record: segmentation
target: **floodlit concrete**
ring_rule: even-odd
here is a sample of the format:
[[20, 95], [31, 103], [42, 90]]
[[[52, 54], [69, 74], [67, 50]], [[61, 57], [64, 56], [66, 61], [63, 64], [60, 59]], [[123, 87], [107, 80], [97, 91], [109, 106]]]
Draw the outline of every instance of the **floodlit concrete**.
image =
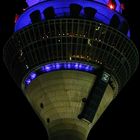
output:
[[89, 122], [85, 120], [79, 119], [78, 120], [78, 116], [81, 112], [85, 103], [81, 100], [84, 98], [87, 98], [90, 90], [93, 85], [96, 78], [96, 76], [92, 74], [84, 72], [79, 71], [75, 71], [63, 70], [61, 71], [57, 71], [46, 74], [41, 75], [31, 83], [27, 89], [24, 92], [30, 103], [35, 111], [38, 115], [42, 121], [47, 130], [50, 140], [86, 140], [88, 136], [89, 132], [106, 108], [115, 96], [114, 92], [110, 85], [108, 85], [105, 92], [97, 111], [92, 123]]

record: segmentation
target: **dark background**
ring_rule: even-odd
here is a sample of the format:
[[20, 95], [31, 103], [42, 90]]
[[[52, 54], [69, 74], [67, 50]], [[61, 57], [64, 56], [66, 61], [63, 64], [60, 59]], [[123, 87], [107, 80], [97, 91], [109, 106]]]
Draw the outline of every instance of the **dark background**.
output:
[[[2, 56], [2, 52], [3, 46], [5, 42], [9, 38], [13, 31], [15, 13], [21, 13], [22, 8], [26, 7], [24, 0], [8, 0], [4, 2], [0, 2], [0, 45], [1, 49], [0, 70], [1, 70], [0, 77], [1, 80], [0, 85], [1, 90], [0, 91], [0, 104], [1, 102], [0, 109], [1, 107], [0, 114], [0, 140], [10, 139], [34, 139], [45, 140], [47, 139], [47, 135], [46, 131], [24, 96], [13, 81], [8, 73], [8, 72], [3, 63]], [[89, 140], [100, 140], [104, 139], [113, 140], [117, 140], [130, 138], [132, 140], [140, 139], [139, 132], [140, 120], [139, 122], [140, 117], [139, 113], [140, 113], [140, 100], [139, 96], [140, 92], [139, 87], [140, 86], [139, 81], [139, 68], [118, 96], [110, 105], [98, 121], [91, 131], [89, 136]], [[139, 51], [140, 45], [140, 8], [137, 0], [122, 0], [125, 4], [125, 9], [123, 13], [130, 25], [132, 34], [132, 39], [136, 44]]]

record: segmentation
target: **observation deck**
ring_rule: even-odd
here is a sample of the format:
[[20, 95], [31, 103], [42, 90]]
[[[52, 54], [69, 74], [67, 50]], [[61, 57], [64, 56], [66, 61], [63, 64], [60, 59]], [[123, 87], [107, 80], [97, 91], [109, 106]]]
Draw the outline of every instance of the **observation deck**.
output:
[[[19, 18], [15, 25], [15, 32], [9, 40], [5, 46], [4, 51], [4, 59], [7, 66], [11, 74], [19, 86], [24, 85], [25, 87], [34, 79], [30, 78], [32, 71], [36, 75], [41, 75], [41, 67], [54, 64], [55, 67], [58, 62], [61, 67], [60, 69], [57, 68], [53, 68], [53, 70], [69, 69], [86, 71], [86, 67], [92, 67], [95, 69], [102, 67], [108, 71], [117, 82], [119, 86], [119, 90], [122, 88], [135, 71], [138, 65], [138, 53], [136, 47], [130, 39], [130, 32], [128, 24], [121, 14], [122, 10], [121, 5], [118, 0], [115, 1], [111, 0], [68, 0], [47, 0], [49, 1], [41, 0], [37, 0], [33, 2], [29, 0], [27, 0], [29, 6]], [[64, 67], [66, 61], [67, 65], [72, 62], [70, 69], [68, 66]], [[79, 65], [83, 63], [84, 68], [79, 68]], [[78, 68], [75, 67], [77, 64], [78, 61]]]
[[138, 53], [136, 48], [132, 41], [129, 38], [119, 31], [109, 26], [99, 22], [85, 19], [65, 18], [60, 19], [51, 19], [44, 22], [36, 23], [26, 27], [22, 30], [17, 31], [10, 39], [7, 43], [4, 50], [4, 54], [5, 62], [10, 72], [15, 80], [20, 87], [22, 81], [25, 85], [24, 81], [30, 74], [33, 70], [35, 72], [43, 66], [47, 64], [59, 62], [75, 62], [84, 63], [94, 67], [104, 67], [117, 81], [120, 89], [122, 88], [137, 68], [138, 62]]

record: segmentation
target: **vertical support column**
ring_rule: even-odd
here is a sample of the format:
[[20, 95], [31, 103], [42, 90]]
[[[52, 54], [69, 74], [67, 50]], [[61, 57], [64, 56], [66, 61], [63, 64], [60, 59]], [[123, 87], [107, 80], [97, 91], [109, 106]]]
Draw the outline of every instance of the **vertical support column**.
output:
[[92, 122], [96, 113], [100, 103], [104, 94], [110, 78], [110, 74], [109, 74], [104, 70], [102, 70], [98, 72], [96, 80], [90, 91], [89, 95], [85, 103], [85, 105], [81, 113], [78, 117], [81, 119], [81, 118], [85, 119], [90, 122]]

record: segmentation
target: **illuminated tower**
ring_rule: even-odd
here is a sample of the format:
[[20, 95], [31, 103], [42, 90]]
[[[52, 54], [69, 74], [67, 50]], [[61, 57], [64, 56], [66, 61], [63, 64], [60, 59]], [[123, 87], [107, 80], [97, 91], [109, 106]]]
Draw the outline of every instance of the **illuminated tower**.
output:
[[29, 6], [18, 19], [15, 25], [15, 32], [11, 38], [7, 42], [4, 48], [4, 61], [11, 75], [17, 84], [21, 89], [46, 128], [51, 140], [86, 140], [90, 130], [110, 103], [124, 86], [135, 71], [138, 65], [138, 53], [134, 44], [130, 39], [130, 32], [128, 24], [121, 14], [122, 12], [121, 5], [118, 0], [33, 0], [27, 0]]

